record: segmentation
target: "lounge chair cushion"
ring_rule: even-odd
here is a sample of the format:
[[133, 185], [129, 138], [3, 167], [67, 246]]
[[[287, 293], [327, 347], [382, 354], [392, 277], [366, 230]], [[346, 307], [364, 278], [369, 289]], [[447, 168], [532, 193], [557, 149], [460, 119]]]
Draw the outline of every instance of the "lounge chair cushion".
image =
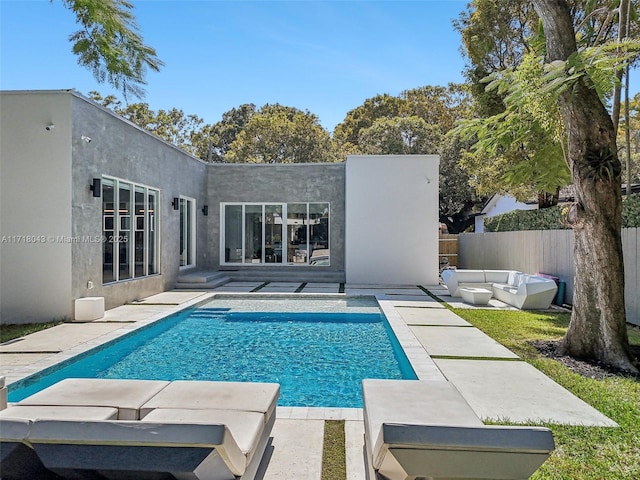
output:
[[89, 407], [67, 406], [46, 406], [16, 405], [0, 411], [0, 418], [27, 419], [33, 420], [40, 419], [75, 420], [114, 420], [118, 418], [118, 409], [111, 407]]
[[279, 393], [279, 384], [271, 383], [229, 382], [195, 381], [180, 381], [176, 380], [143, 405], [139, 411], [142, 419], [153, 410], [159, 408], [202, 409], [232, 410], [262, 413], [265, 425], [274, 413]]
[[372, 449], [374, 467], [378, 469], [386, 452], [384, 445], [383, 424], [388, 423], [415, 425], [424, 424], [458, 426], [483, 426], [482, 422], [452, 383], [445, 380], [392, 380], [364, 379], [363, 384], [365, 434]]
[[547, 459], [554, 447], [553, 437], [548, 429], [535, 427], [485, 426], [453, 385], [445, 380], [422, 381], [392, 380], [363, 380], [364, 419], [365, 427], [365, 445], [370, 472], [378, 472], [381, 478], [399, 480], [419, 478], [440, 479], [526, 479]]
[[118, 420], [135, 420], [140, 418], [140, 407], [170, 383], [166, 381], [145, 380], [107, 379], [72, 379], [63, 380], [19, 402], [18, 405], [44, 405], [113, 407], [118, 409]]
[[221, 424], [227, 426], [240, 449], [246, 455], [252, 454], [260, 439], [265, 426], [263, 422], [263, 414], [255, 412], [245, 412], [211, 409], [194, 410], [186, 409], [155, 409], [143, 418], [141, 422], [164, 423], [205, 424]]

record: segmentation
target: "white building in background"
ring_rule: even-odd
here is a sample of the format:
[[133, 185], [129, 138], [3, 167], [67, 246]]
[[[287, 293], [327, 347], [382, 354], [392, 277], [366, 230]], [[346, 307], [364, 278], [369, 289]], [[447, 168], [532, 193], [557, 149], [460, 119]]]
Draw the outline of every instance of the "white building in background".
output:
[[475, 218], [475, 233], [484, 233], [484, 219], [493, 217], [516, 210], [536, 210], [538, 207], [537, 203], [524, 203], [517, 200], [513, 196], [498, 194], [494, 194], [486, 204], [480, 213]]

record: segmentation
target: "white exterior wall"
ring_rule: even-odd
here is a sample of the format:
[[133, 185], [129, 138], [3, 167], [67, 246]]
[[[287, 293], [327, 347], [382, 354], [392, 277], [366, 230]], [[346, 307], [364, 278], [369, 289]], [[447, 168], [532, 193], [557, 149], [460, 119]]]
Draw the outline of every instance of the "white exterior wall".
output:
[[484, 209], [482, 215], [475, 216], [475, 233], [484, 233], [484, 219], [493, 217], [516, 210], [532, 210], [537, 209], [537, 205], [520, 202], [510, 196], [504, 196], [500, 195], [496, 200], [492, 199], [491, 204]]
[[[71, 95], [52, 92], [3, 92], [0, 96], [0, 238], [0, 323], [23, 323], [47, 321], [71, 316], [71, 243], [64, 240], [72, 236], [71, 219]], [[54, 124], [54, 129], [46, 130], [48, 124]]]
[[438, 284], [438, 255], [439, 155], [390, 155], [386, 156], [348, 156], [346, 163], [345, 191], [346, 219], [345, 270], [347, 284], [426, 285]]

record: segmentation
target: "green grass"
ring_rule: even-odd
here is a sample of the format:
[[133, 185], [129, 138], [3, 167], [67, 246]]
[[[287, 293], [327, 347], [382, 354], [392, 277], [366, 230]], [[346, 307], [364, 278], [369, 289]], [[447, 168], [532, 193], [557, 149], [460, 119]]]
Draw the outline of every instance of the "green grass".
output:
[[324, 422], [324, 440], [323, 451], [322, 480], [337, 480], [346, 479], [346, 463], [345, 440], [345, 421], [340, 421], [329, 420]]
[[[558, 340], [564, 335], [570, 318], [568, 313], [553, 314], [512, 311], [493, 311], [477, 309], [453, 309], [454, 312], [510, 349], [568, 390], [619, 424], [619, 428], [564, 426], [549, 424], [541, 424], [552, 430], [556, 443], [556, 449], [549, 460], [534, 474], [533, 479], [594, 480], [609, 479], [631, 480], [640, 478], [640, 381], [629, 378], [611, 377], [599, 380], [584, 377], [575, 373], [559, 362], [542, 356], [531, 346], [527, 344], [527, 340]], [[640, 345], [640, 329], [629, 328], [630, 344]]]
[[2, 325], [0, 328], [0, 343], [6, 342], [42, 330], [49, 328], [62, 323], [61, 321], [54, 321], [54, 322], [31, 324], [20, 324]]

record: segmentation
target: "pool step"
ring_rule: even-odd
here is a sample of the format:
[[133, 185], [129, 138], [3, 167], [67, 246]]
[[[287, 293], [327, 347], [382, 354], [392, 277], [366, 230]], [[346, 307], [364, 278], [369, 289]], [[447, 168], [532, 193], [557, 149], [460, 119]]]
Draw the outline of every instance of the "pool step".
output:
[[194, 272], [179, 276], [175, 285], [175, 289], [212, 289], [223, 285], [229, 282], [232, 279], [224, 272], [213, 271], [209, 272]]

